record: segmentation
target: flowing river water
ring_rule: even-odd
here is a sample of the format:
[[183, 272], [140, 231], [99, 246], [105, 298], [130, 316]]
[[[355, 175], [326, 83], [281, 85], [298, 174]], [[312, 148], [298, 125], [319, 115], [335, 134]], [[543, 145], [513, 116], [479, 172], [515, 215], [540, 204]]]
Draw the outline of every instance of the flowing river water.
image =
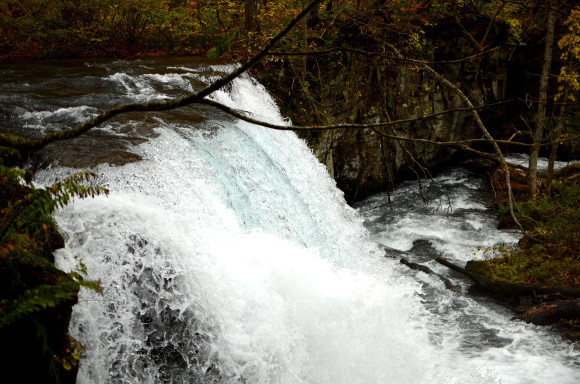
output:
[[[461, 168], [450, 169], [435, 179], [445, 196], [431, 184], [419, 194], [416, 182], [402, 183], [390, 196], [376, 195], [352, 209], [305, 144], [292, 133], [272, 131], [234, 119], [207, 107], [195, 106], [164, 113], [131, 113], [108, 122], [81, 138], [51, 146], [29, 160], [38, 167], [34, 182], [48, 185], [77, 171], [89, 169], [100, 176], [92, 183], [109, 188], [111, 195], [78, 200], [56, 213], [56, 219], [66, 240], [66, 248], [56, 252], [58, 265], [67, 271], [84, 262], [92, 279], [101, 279], [102, 292], [82, 291], [74, 312], [69, 332], [85, 346], [77, 383], [474, 383], [580, 383], [580, 356], [573, 346], [548, 329], [510, 320], [511, 312], [467, 293], [467, 282], [431, 261], [440, 255], [460, 264], [483, 254], [473, 250], [478, 246], [517, 242], [518, 233], [495, 230], [497, 224], [485, 205], [485, 182]], [[0, 67], [0, 127], [31, 136], [70, 127], [117, 103], [167, 99], [191, 92], [234, 68], [230, 65], [211, 64], [193, 58], [122, 61], [62, 62]], [[268, 92], [255, 80], [245, 75], [212, 95], [213, 99], [261, 119], [280, 124], [286, 123]], [[461, 286], [460, 292], [447, 291], [440, 280], [400, 265], [400, 254], [389, 248], [409, 252], [405, 257], [429, 266]]]

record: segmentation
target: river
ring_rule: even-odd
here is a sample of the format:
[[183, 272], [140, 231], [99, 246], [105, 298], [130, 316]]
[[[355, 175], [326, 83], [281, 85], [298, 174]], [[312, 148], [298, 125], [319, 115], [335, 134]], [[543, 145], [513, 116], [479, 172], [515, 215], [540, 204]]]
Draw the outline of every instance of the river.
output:
[[[78, 200], [56, 213], [56, 220], [66, 240], [66, 248], [56, 252], [57, 264], [67, 271], [84, 262], [92, 279], [101, 279], [102, 292], [82, 291], [74, 312], [69, 332], [85, 346], [77, 383], [331, 383], [576, 383], [580, 381], [580, 355], [572, 346], [548, 329], [510, 320], [512, 313], [494, 304], [467, 294], [467, 281], [433, 263], [432, 258], [442, 255], [459, 264], [480, 255], [476, 246], [517, 242], [517, 233], [495, 230], [496, 222], [484, 203], [485, 182], [461, 168], [450, 169], [434, 179], [441, 190], [427, 183], [420, 196], [415, 182], [402, 183], [389, 197], [379, 194], [351, 209], [322, 165], [318, 163], [306, 145], [291, 132], [272, 131], [234, 119], [204, 106], [194, 106], [166, 113], [131, 113], [110, 121], [84, 137], [51, 146], [29, 160], [37, 168], [35, 184], [48, 185], [79, 170], [90, 169], [99, 176], [93, 183], [109, 188], [111, 195]], [[191, 92], [232, 69], [233, 65], [186, 58], [161, 58], [126, 61], [69, 61], [0, 66], [4, 81], [0, 85], [0, 127], [31, 136], [70, 127], [117, 103], [167, 99]], [[211, 96], [215, 100], [269, 122], [287, 124], [267, 91], [255, 80], [246, 75]], [[439, 280], [400, 265], [399, 254], [383, 246], [407, 251], [409, 260], [424, 263], [461, 285], [460, 292], [447, 291]]]

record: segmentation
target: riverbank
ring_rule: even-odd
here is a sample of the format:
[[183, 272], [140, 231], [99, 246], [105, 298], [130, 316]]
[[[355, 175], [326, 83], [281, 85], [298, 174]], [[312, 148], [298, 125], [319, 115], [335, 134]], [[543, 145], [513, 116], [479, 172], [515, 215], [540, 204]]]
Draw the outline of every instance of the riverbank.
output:
[[81, 286], [98, 290], [98, 282], [84, 280], [86, 269], [79, 261], [77, 270], [67, 273], [56, 267], [53, 252], [64, 247], [64, 240], [52, 216], [54, 210], [65, 205], [74, 197], [80, 198], [108, 192], [101, 188], [85, 187], [76, 183], [91, 176], [87, 173], [79, 174], [44, 188], [36, 188], [31, 182], [33, 172], [11, 167], [21, 165], [21, 154], [17, 151], [0, 146], [0, 338], [4, 342], [0, 348], [1, 366], [9, 370], [23, 382], [56, 383], [62, 384], [75, 383], [82, 345], [68, 334], [73, 306], [78, 302], [78, 294]]
[[73, 306], [77, 301], [79, 284], [54, 265], [53, 250], [64, 247], [64, 242], [50, 214], [44, 210], [46, 192], [23, 184], [25, 174], [3, 165], [9, 156], [13, 159], [17, 156], [13, 151], [8, 157], [2, 149], [0, 164], [0, 334], [3, 343], [0, 352], [2, 359], [1, 365], [25, 382], [62, 383], [75, 383], [79, 350], [75, 349], [76, 344], [67, 334]]
[[[516, 312], [515, 318], [536, 324], [553, 326], [573, 340], [580, 342], [580, 184], [574, 176], [575, 167], [569, 167], [569, 174], [562, 172], [561, 177], [552, 183], [552, 189], [549, 193], [545, 187], [536, 198], [525, 198], [525, 173], [512, 169], [512, 187], [518, 189], [519, 210], [517, 217], [526, 232], [515, 247], [506, 246], [480, 247], [486, 259], [469, 261], [464, 269], [475, 282], [475, 292], [491, 294]], [[503, 171], [495, 168], [490, 177], [501, 227], [512, 229], [515, 225], [506, 206], [506, 185], [501, 183]]]

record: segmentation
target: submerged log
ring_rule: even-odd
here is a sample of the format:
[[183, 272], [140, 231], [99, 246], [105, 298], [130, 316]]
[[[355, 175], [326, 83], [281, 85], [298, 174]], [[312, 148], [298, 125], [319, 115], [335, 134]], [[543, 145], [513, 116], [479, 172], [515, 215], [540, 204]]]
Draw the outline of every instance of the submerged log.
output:
[[450, 280], [439, 274], [435, 272], [427, 266], [407, 261], [407, 260], [401, 257], [400, 263], [414, 270], [418, 270], [427, 274], [433, 275], [438, 277], [444, 284], [446, 288], [450, 290], [457, 290], [460, 288], [453, 284]]
[[381, 244], [381, 247], [387, 252], [391, 252], [399, 254], [409, 255], [409, 252], [404, 251], [394, 248], [384, 245]]
[[473, 281], [477, 284], [484, 286], [486, 285], [485, 283], [474, 274], [459, 266], [450, 262], [443, 258], [436, 258], [435, 261], [451, 269], [464, 275]]
[[464, 275], [474, 282], [474, 286], [484, 292], [490, 294], [504, 304], [509, 303], [509, 307], [518, 313], [513, 319], [521, 320], [538, 325], [556, 325], [569, 339], [580, 341], [580, 288], [558, 287], [535, 284], [518, 284], [501, 281], [492, 278], [480, 261], [471, 261], [463, 268], [444, 259], [438, 257], [436, 261], [445, 266]]

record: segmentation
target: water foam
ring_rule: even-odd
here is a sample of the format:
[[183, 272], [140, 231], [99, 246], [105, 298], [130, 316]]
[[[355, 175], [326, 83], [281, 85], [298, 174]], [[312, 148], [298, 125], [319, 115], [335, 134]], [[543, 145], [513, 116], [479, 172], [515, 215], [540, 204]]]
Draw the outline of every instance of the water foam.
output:
[[[211, 119], [195, 127], [172, 123], [171, 118], [161, 115], [147, 123], [159, 135], [133, 149], [144, 160], [119, 167], [100, 165], [94, 171], [100, 175], [99, 182], [111, 190], [110, 196], [78, 201], [56, 214], [58, 222], [67, 239], [67, 248], [57, 253], [58, 264], [67, 270], [74, 267], [78, 255], [87, 266], [92, 278], [102, 280], [103, 293], [83, 292], [74, 312], [70, 332], [86, 346], [78, 381], [82, 383], [163, 382], [244, 383], [454, 383], [533, 382], [534, 376], [513, 368], [521, 353], [520, 346], [470, 350], [466, 345], [465, 327], [456, 319], [467, 315], [459, 307], [475, 312], [469, 325], [497, 315], [441, 290], [439, 301], [425, 296], [428, 289], [438, 289], [403, 274], [408, 272], [384, 257], [363, 228], [360, 216], [345, 203], [340, 192], [305, 144], [292, 133], [271, 131], [245, 123]], [[285, 123], [272, 100], [258, 83], [247, 76], [211, 96], [221, 102], [273, 122]], [[123, 88], [130, 98], [155, 97], [160, 84]], [[37, 175], [39, 181], [48, 182], [72, 170], [56, 168]], [[562, 383], [571, 378], [570, 369], [550, 359], [546, 360], [560, 368]], [[518, 331], [508, 327], [492, 334], [508, 333], [505, 339], [531, 330]], [[526, 365], [538, 353], [535, 349], [523, 358]]]

